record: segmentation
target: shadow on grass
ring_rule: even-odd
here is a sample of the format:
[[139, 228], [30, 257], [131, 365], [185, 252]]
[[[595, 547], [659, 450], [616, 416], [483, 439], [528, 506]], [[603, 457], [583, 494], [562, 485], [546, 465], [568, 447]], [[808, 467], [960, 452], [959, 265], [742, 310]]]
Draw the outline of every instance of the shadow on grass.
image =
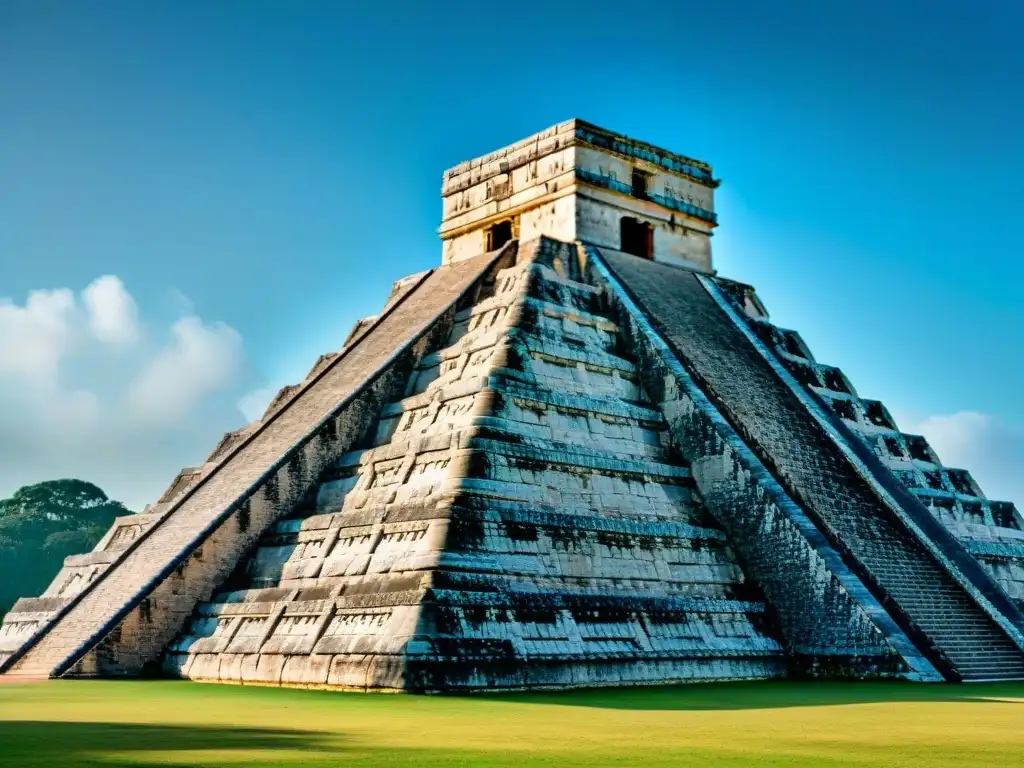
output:
[[122, 761], [133, 752], [153, 751], [168, 754], [191, 750], [255, 752], [273, 750], [320, 751], [327, 748], [320, 735], [313, 732], [248, 728], [194, 726], [175, 726], [86, 722], [0, 721], [0, 765], [78, 766], [93, 765], [115, 759], [111, 755], [116, 752]]
[[1024, 684], [927, 684], [892, 681], [885, 682], [758, 681], [754, 682], [700, 683], [683, 685], [596, 689], [556, 692], [495, 694], [486, 698], [514, 702], [613, 709], [650, 710], [734, 710], [821, 706], [835, 706], [880, 703], [989, 703], [995, 700], [1018, 699], [1024, 704]]

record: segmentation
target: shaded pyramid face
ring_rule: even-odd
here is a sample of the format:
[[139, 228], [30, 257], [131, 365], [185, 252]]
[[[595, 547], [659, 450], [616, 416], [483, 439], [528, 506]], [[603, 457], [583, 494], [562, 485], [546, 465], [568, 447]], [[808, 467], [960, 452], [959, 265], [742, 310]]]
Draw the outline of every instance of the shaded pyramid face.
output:
[[436, 690], [769, 677], [785, 672], [780, 644], [769, 635], [762, 596], [747, 582], [724, 532], [705, 508], [686, 463], [671, 443], [664, 418], [645, 396], [634, 359], [599, 289], [575, 279], [576, 247], [547, 240], [522, 247], [515, 262], [500, 266], [457, 316], [449, 337], [418, 363], [401, 398], [385, 406], [361, 449], [346, 453], [326, 471], [304, 507], [272, 526], [214, 599], [200, 605], [188, 629], [168, 650], [166, 667], [191, 679], [370, 688]]

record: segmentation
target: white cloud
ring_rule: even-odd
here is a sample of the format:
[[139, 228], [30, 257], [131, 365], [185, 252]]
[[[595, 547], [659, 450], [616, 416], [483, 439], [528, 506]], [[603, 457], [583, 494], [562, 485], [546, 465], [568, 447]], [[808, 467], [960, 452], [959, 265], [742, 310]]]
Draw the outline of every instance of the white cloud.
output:
[[[78, 296], [70, 289], [32, 291], [23, 304], [0, 298], [0, 498], [24, 484], [62, 477], [80, 477], [96, 483], [137, 510], [157, 497], [181, 467], [200, 463], [226, 430], [238, 428], [245, 422], [236, 404], [245, 384], [242, 339], [236, 331], [224, 323], [207, 323], [193, 313], [178, 319], [167, 329], [142, 323], [136, 303], [119, 278], [105, 275], [92, 282]], [[118, 355], [110, 355], [110, 346], [116, 346]]]
[[55, 378], [60, 359], [72, 342], [74, 331], [72, 317], [75, 307], [74, 295], [69, 289], [32, 291], [23, 307], [14, 304], [8, 299], [0, 299], [0, 375], [17, 376], [27, 381], [46, 382]]
[[107, 275], [97, 279], [82, 292], [82, 299], [88, 314], [90, 328], [97, 339], [106, 343], [126, 345], [135, 342], [140, 334], [137, 325], [137, 311], [135, 303], [120, 279], [115, 276]]
[[1012, 428], [990, 415], [973, 411], [963, 411], [950, 414], [929, 416], [908, 430], [925, 436], [946, 466], [968, 469], [991, 499], [1014, 501], [1019, 507], [1024, 508], [1024, 432]]
[[148, 421], [172, 421], [180, 419], [193, 409], [199, 399], [210, 393], [225, 389], [227, 385], [234, 383], [242, 367], [242, 339], [235, 330], [221, 322], [207, 326], [195, 315], [178, 319], [171, 327], [172, 341], [150, 360], [132, 383], [129, 392], [129, 402], [139, 417]]

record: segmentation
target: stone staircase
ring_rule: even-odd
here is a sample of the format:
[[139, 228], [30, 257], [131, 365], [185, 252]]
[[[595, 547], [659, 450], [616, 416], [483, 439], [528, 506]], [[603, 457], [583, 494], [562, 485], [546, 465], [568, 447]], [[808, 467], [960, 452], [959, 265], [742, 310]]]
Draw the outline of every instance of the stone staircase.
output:
[[[697, 382], [797, 503], [806, 510], [925, 655], [951, 679], [970, 680], [1024, 678], [1024, 655], [1018, 645], [979, 603], [977, 594], [953, 577], [949, 563], [943, 563], [901, 516], [906, 510], [891, 508], [877, 482], [862, 476], [841, 449], [836, 437], [817, 423], [810, 412], [693, 273], [651, 262], [607, 253], [603, 259], [673, 349]], [[980, 585], [982, 591], [999, 589], [991, 582]]]
[[877, 539], [859, 543], [856, 553], [881, 587], [888, 592], [901, 610], [913, 621], [917, 628], [949, 662], [959, 679], [968, 681], [1024, 679], [1024, 656], [1019, 648], [1006, 634], [931, 557], [907, 535], [897, 531], [879, 532], [882, 536], [889, 536], [917, 551], [894, 556], [891, 550], [877, 545]]

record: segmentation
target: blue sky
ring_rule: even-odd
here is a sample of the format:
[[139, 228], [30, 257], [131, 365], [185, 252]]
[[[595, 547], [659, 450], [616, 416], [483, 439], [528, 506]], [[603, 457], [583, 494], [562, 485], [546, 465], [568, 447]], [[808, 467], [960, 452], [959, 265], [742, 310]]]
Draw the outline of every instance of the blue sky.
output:
[[[269, 2], [3, 2], [0, 6], [0, 297], [0, 312], [22, 341], [0, 341], [0, 426], [8, 455], [0, 492], [58, 473], [83, 475], [137, 506], [152, 498], [183, 464], [199, 462], [220, 432], [244, 422], [236, 404], [249, 393], [300, 379], [319, 353], [337, 348], [355, 319], [378, 310], [393, 279], [438, 263], [439, 185], [443, 169], [573, 116], [706, 160], [722, 179], [714, 253], [720, 273], [755, 284], [777, 322], [800, 330], [820, 359], [843, 367], [863, 395], [884, 399], [907, 427], [925, 428], [947, 462], [967, 463], [993, 494], [1024, 496], [1016, 471], [1024, 460], [1024, 349], [1020, 293], [1024, 278], [1017, 227], [1023, 202], [1024, 6], [1013, 2], [759, 2], [558, 4]], [[180, 401], [157, 415], [162, 396]]]

